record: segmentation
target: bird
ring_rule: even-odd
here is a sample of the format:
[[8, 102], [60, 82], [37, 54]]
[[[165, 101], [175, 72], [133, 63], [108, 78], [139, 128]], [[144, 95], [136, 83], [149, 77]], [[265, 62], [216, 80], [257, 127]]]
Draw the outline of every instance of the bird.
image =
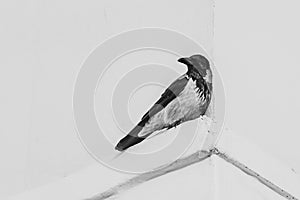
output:
[[134, 128], [124, 137], [119, 141], [115, 147], [115, 150], [122, 152], [135, 145], [140, 143], [151, 135], [152, 135], [160, 131], [166, 131], [172, 128], [175, 128], [182, 123], [193, 120], [205, 115], [211, 101], [213, 88], [212, 83], [212, 72], [209, 61], [205, 56], [198, 54], [187, 57], [180, 57], [177, 61], [187, 66], [187, 72], [178, 78], [165, 90], [161, 96], [155, 103], [143, 116]]

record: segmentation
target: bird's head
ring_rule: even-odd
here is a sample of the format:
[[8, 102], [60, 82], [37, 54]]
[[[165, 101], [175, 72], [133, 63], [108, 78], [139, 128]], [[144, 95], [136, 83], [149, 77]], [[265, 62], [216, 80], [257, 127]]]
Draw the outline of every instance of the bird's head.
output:
[[197, 74], [202, 76], [207, 81], [211, 83], [212, 79], [212, 73], [210, 68], [210, 64], [208, 60], [208, 59], [201, 55], [197, 54], [189, 57], [185, 57], [178, 59], [178, 63], [179, 62], [186, 64], [188, 68], [188, 74]]

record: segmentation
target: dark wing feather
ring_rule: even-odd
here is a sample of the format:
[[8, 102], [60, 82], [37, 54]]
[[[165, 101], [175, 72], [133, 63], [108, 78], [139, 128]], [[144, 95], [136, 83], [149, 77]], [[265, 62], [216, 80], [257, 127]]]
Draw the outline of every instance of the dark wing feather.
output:
[[139, 125], [142, 126], [146, 123], [147, 123], [150, 118], [159, 112], [163, 109], [173, 100], [183, 91], [188, 81], [188, 79], [187, 77], [183, 75], [173, 82], [164, 92], [161, 96], [159, 100], [153, 105], [147, 113], [143, 116]]
[[[119, 151], [123, 151], [132, 146], [139, 143], [151, 134], [146, 135], [143, 137], [139, 137], [138, 134], [143, 128], [145, 124], [149, 121], [150, 118], [162, 110], [183, 91], [188, 81], [188, 78], [184, 75], [183, 75], [173, 82], [165, 91], [161, 96], [160, 98], [150, 109], [142, 118], [138, 125], [133, 128], [126, 136], [119, 141], [115, 148], [115, 149]], [[168, 127], [166, 128], [172, 128], [170, 127], [172, 126]]]

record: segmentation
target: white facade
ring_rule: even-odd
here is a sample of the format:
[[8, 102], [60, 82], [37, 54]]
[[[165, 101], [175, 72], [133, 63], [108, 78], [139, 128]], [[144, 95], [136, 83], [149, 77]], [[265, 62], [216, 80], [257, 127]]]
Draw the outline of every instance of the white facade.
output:
[[[187, 35], [203, 45], [213, 57], [225, 84], [227, 100], [227, 123], [236, 133], [247, 137], [269, 154], [279, 159], [299, 173], [300, 169], [300, 156], [298, 116], [300, 112], [299, 77], [299, 63], [298, 48], [300, 44], [298, 1], [214, 1], [210, 0], [168, 1], [98, 1], [50, 1], [30, 0], [22, 1], [12, 0], [0, 2], [1, 45], [0, 74], [1, 85], [0, 111], [0, 149], [2, 161], [0, 167], [0, 197], [14, 195], [39, 186], [56, 182], [65, 177], [96, 163], [83, 148], [76, 135], [72, 112], [72, 96], [73, 86], [80, 66], [91, 50], [108, 38], [123, 31], [143, 27], [162, 27], [178, 31]], [[199, 181], [204, 171], [217, 170], [218, 175], [224, 170], [241, 175], [217, 159], [211, 162], [220, 163], [220, 168], [210, 167], [210, 160], [185, 170], [187, 174], [199, 170]], [[74, 184], [65, 181], [71, 179], [64, 180], [55, 187], [62, 188], [59, 194], [70, 197], [83, 194], [71, 187], [68, 191], [64, 185]], [[91, 173], [109, 173], [107, 168], [98, 166], [83, 172], [83, 176], [95, 177]], [[96, 179], [85, 194], [93, 193], [102, 189]], [[227, 186], [226, 178], [220, 177], [220, 181]], [[50, 199], [49, 188], [44, 191]], [[218, 185], [218, 191], [224, 191]], [[117, 181], [120, 175], [115, 175]], [[136, 190], [144, 191], [142, 187]], [[167, 176], [160, 181], [166, 180]], [[185, 171], [176, 173], [181, 174]]]

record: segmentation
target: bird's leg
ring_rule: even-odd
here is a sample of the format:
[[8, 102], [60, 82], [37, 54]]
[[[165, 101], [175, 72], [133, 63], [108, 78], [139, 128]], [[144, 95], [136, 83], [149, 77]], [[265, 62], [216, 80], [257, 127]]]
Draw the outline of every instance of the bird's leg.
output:
[[176, 120], [178, 121], [174, 122], [174, 126], [175, 128], [179, 125], [181, 124], [181, 120]]
[[180, 120], [178, 120], [172, 123], [173, 124], [168, 125], [167, 129], [170, 129], [174, 127], [176, 128], [177, 126], [181, 124], [182, 121]]

